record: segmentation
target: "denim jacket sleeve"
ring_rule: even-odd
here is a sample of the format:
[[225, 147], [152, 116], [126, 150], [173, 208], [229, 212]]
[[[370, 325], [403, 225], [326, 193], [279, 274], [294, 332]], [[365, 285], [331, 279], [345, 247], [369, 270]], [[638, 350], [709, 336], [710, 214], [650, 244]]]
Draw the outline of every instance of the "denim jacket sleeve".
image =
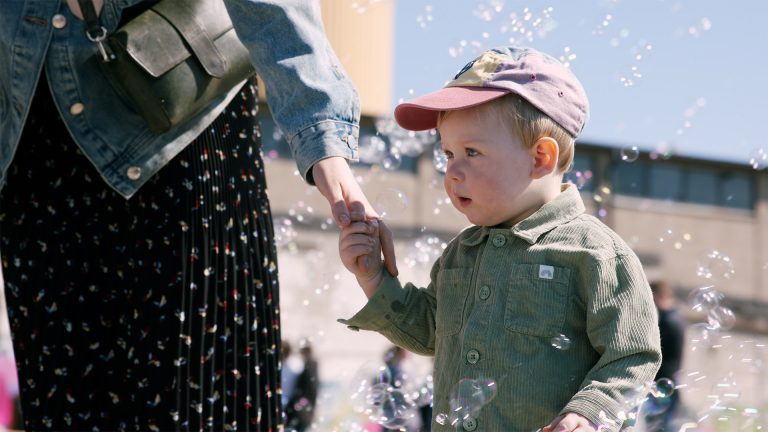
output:
[[275, 121], [284, 132], [303, 178], [313, 185], [311, 167], [318, 161], [331, 156], [339, 156], [356, 161], [360, 113], [359, 100], [356, 90], [344, 71], [326, 38], [320, 17], [319, 2], [307, 0], [225, 0], [234, 27], [240, 39], [250, 51], [252, 62], [266, 87], [268, 102]]

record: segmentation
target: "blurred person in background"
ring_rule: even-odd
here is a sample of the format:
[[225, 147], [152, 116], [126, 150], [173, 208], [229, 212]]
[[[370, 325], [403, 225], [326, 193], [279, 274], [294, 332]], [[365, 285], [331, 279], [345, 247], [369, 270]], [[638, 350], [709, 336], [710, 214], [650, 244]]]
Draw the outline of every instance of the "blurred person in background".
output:
[[292, 349], [292, 345], [287, 340], [283, 340], [281, 350], [281, 395], [283, 407], [287, 407], [293, 395], [298, 377], [302, 370], [303, 365], [301, 361], [294, 353]]
[[286, 414], [286, 423], [287, 431], [292, 432], [302, 432], [308, 429], [312, 424], [316, 407], [319, 386], [318, 363], [314, 355], [310, 342], [306, 339], [300, 344], [299, 353], [303, 364], [301, 371], [298, 375], [290, 398], [285, 406]]
[[[655, 305], [658, 311], [659, 326], [661, 341], [662, 362], [655, 379], [657, 383], [663, 379], [670, 379], [674, 384], [677, 380], [677, 374], [681, 367], [683, 354], [685, 327], [685, 323], [678, 310], [673, 288], [667, 280], [656, 280], [650, 283]], [[671, 395], [664, 397], [655, 397], [651, 394], [643, 407], [647, 431], [660, 432], [676, 430], [673, 421], [681, 402], [679, 391], [674, 391]]]

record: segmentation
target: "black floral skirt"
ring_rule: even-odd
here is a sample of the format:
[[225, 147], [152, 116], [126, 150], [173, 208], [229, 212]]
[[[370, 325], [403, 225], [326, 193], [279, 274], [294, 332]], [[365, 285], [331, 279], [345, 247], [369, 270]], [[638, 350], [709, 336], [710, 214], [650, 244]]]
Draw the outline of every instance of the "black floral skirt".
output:
[[279, 387], [280, 324], [276, 252], [260, 147], [255, 81], [248, 84], [211, 126], [127, 201], [110, 188], [74, 143], [59, 116], [43, 76], [0, 198], [0, 246], [8, 311], [19, 378], [24, 425], [27, 430], [111, 431], [116, 430], [228, 430], [279, 431], [282, 427]]

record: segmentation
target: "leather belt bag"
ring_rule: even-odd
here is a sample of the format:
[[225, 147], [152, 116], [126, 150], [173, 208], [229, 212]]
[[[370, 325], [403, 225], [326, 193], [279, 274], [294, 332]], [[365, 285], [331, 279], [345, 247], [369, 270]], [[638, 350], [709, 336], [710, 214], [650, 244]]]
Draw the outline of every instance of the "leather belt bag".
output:
[[162, 133], [182, 124], [255, 74], [247, 48], [239, 41], [222, 0], [163, 0], [157, 3], [109, 35], [99, 24], [92, 0], [78, 0], [86, 25], [88, 38], [99, 46], [102, 62], [108, 75], [122, 91], [134, 108], [146, 121], [153, 132]]

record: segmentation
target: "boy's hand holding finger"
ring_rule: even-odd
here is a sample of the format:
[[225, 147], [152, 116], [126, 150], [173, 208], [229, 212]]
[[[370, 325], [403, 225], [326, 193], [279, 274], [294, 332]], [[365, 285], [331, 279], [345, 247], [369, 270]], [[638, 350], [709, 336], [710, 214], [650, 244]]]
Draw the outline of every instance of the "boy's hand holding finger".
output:
[[366, 221], [356, 221], [347, 226], [342, 228], [339, 243], [340, 256], [345, 267], [356, 276], [367, 295], [370, 289], [375, 289], [381, 278], [381, 271], [383, 267], [381, 255], [381, 247], [378, 228], [378, 220], [373, 219]]
[[543, 428], [541, 432], [595, 432], [596, 428], [588, 419], [574, 412], [570, 412], [556, 418], [548, 425]]

